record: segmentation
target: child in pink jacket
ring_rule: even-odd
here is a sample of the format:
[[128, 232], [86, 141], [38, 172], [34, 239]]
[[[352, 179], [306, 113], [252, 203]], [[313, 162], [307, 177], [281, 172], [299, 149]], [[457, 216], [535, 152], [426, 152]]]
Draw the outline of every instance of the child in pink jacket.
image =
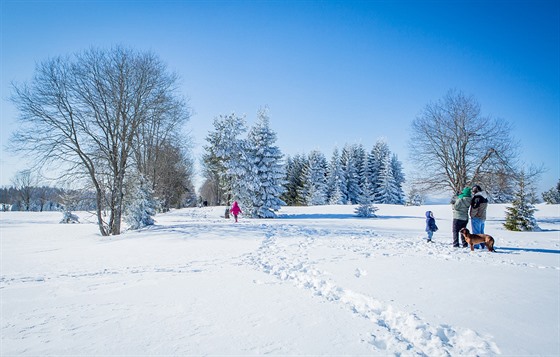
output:
[[238, 222], [238, 215], [242, 213], [242, 212], [237, 202], [238, 201], [234, 201], [232, 206], [230, 210], [230, 211], [233, 215], [235, 219], [235, 222]]

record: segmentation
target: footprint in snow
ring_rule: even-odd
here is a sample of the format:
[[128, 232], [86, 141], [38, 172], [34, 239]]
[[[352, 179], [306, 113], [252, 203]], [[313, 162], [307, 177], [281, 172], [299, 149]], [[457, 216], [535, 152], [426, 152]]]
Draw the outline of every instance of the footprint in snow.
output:
[[354, 275], [358, 278], [362, 276], [366, 276], [367, 275], [367, 271], [357, 268]]

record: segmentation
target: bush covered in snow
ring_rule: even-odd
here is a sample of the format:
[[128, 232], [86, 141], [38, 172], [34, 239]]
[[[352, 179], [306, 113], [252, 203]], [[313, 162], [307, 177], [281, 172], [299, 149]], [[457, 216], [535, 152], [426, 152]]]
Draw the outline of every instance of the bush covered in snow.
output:
[[79, 217], [68, 210], [64, 210], [63, 213], [63, 217], [61, 221], [59, 222], [62, 224], [76, 223], [80, 223], [79, 221]]
[[126, 199], [125, 216], [125, 220], [130, 229], [134, 230], [154, 224], [155, 222], [152, 217], [156, 214], [157, 203], [153, 196], [153, 191], [150, 182], [140, 174], [136, 178], [129, 183], [129, 191]]

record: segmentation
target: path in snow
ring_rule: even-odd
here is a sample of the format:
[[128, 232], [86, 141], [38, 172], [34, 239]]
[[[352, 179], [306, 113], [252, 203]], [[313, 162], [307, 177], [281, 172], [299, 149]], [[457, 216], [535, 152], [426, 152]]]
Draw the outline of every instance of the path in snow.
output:
[[[321, 250], [323, 256], [336, 260], [338, 251], [351, 250], [356, 253], [369, 256], [387, 243], [387, 238], [377, 237], [367, 230], [357, 235], [355, 231], [340, 231], [336, 232], [287, 224], [263, 225], [262, 229], [266, 237], [258, 251], [248, 254], [245, 261], [266, 273], [274, 276], [283, 281], [288, 281], [302, 289], [308, 290], [329, 302], [345, 306], [348, 311], [372, 322], [369, 343], [381, 353], [413, 354], [430, 356], [439, 355], [475, 355], [500, 353], [498, 347], [486, 336], [481, 336], [472, 330], [445, 325], [433, 326], [414, 314], [398, 310], [374, 297], [355, 292], [342, 286], [331, 278], [329, 272], [316, 269], [317, 262], [310, 258], [312, 251]], [[422, 251], [425, 255], [425, 249], [412, 249], [411, 245], [425, 246], [425, 242], [413, 243], [401, 239], [399, 251], [409, 254], [411, 250]], [[359, 277], [366, 272], [357, 269], [355, 274]], [[396, 240], [389, 238], [393, 246]], [[330, 239], [335, 234], [336, 239]]]

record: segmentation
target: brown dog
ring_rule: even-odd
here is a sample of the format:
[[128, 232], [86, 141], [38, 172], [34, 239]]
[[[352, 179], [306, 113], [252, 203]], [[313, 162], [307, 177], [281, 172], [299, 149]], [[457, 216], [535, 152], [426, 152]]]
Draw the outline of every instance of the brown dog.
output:
[[494, 245], [494, 240], [492, 236], [485, 234], [471, 234], [467, 228], [462, 228], [459, 232], [464, 236], [465, 240], [470, 246], [471, 251], [474, 251], [474, 245], [476, 244], [485, 243], [487, 248], [489, 252], [495, 252]]

